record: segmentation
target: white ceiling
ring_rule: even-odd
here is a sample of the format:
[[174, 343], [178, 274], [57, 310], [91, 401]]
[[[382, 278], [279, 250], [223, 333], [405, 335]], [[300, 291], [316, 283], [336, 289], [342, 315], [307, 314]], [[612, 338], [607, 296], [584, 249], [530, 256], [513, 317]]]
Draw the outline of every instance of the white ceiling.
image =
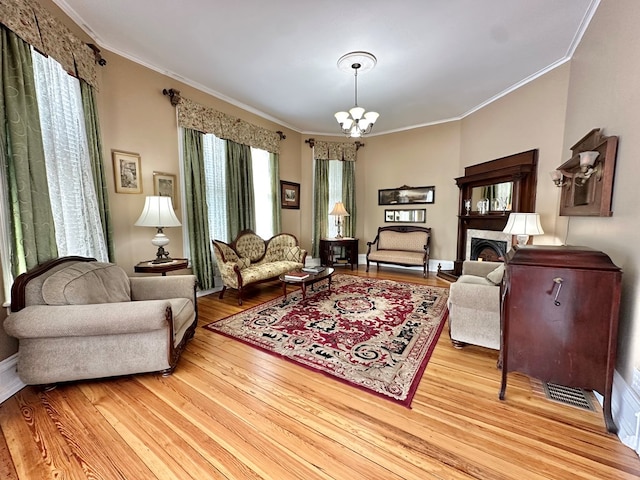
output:
[[[377, 67], [358, 77], [358, 104], [381, 115], [372, 132], [379, 134], [461, 118], [569, 59], [600, 0], [341, 0], [111, 0], [105, 1], [53, 0], [102, 47], [305, 134], [340, 134], [333, 113], [350, 108], [354, 101], [354, 75], [339, 71], [335, 62], [348, 51], [366, 50], [377, 56]], [[166, 88], [176, 87], [168, 80]]]

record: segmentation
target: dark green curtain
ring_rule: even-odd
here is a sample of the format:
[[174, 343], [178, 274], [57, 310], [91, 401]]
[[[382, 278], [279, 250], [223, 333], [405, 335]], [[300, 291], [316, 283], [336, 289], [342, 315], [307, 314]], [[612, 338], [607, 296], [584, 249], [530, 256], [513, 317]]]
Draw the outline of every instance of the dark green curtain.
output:
[[281, 219], [281, 205], [280, 186], [279, 181], [280, 177], [279, 170], [279, 154], [271, 153], [269, 155], [270, 162], [271, 180], [272, 202], [273, 209], [272, 213], [273, 223], [273, 229], [274, 235], [282, 232]]
[[253, 183], [252, 163], [251, 150], [249, 146], [227, 140], [226, 177], [226, 184], [228, 232], [230, 238], [236, 238], [239, 233], [247, 228], [255, 231], [256, 226], [255, 219], [255, 207]]
[[355, 237], [355, 230], [357, 214], [356, 207], [355, 168], [355, 161], [342, 161], [342, 200], [345, 207], [350, 216], [344, 218], [344, 224], [343, 235], [346, 237]]
[[80, 84], [86, 131], [89, 152], [97, 201], [106, 246], [109, 259], [111, 262], [115, 262], [115, 251], [113, 227], [110, 213], [108, 192], [105, 171], [101, 137], [95, 92], [93, 87], [81, 79]]
[[51, 211], [35, 87], [32, 61], [29, 45], [3, 26], [0, 27], [1, 65], [0, 77], [2, 82], [0, 90], [0, 137], [6, 170], [10, 208], [12, 239], [12, 272], [15, 276], [47, 260], [57, 257], [54, 222]]
[[203, 134], [197, 131], [183, 128], [184, 177], [187, 219], [191, 260], [193, 273], [197, 277], [201, 290], [207, 290], [214, 287], [214, 275], [213, 258], [211, 250], [212, 246], [209, 232], [208, 213], [206, 198], [206, 185], [204, 169]]
[[329, 160], [322, 160], [316, 159], [314, 170], [314, 223], [313, 234], [312, 257], [319, 257], [319, 246], [321, 238], [326, 238], [328, 230], [328, 217], [329, 211], [328, 207], [329, 197]]

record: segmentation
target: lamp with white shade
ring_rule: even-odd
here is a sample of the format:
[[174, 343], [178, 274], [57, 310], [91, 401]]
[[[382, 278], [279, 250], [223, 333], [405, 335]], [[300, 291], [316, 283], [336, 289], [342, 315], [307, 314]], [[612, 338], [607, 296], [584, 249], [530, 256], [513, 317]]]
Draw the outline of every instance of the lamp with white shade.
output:
[[151, 243], [158, 248], [155, 259], [151, 263], [156, 264], [169, 262], [173, 260], [169, 255], [169, 252], [163, 248], [169, 244], [169, 239], [163, 232], [164, 227], [177, 227], [182, 225], [176, 216], [172, 204], [171, 197], [165, 196], [147, 196], [142, 213], [134, 225], [138, 226], [153, 227], [157, 229], [157, 233], [153, 238]]
[[519, 246], [524, 246], [528, 241], [530, 235], [540, 235], [545, 234], [540, 223], [540, 218], [538, 213], [531, 213], [511, 212], [509, 216], [508, 220], [503, 232], [508, 234], [515, 235]]
[[334, 206], [332, 210], [329, 214], [331, 216], [335, 216], [336, 218], [337, 233], [335, 238], [343, 238], [341, 231], [341, 226], [343, 222], [343, 217], [350, 215], [344, 206], [343, 202], [339, 201]]

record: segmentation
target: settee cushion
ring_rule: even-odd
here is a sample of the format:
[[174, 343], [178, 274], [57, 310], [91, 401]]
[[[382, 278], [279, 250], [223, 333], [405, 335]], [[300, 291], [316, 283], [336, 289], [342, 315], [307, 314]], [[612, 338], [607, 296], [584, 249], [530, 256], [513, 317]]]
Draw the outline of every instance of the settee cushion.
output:
[[396, 250], [420, 252], [424, 252], [424, 247], [427, 242], [427, 234], [420, 232], [405, 232], [381, 231], [379, 235], [377, 250]]
[[249, 258], [251, 262], [257, 262], [264, 256], [266, 248], [264, 240], [255, 233], [246, 233], [241, 235], [237, 238], [235, 247], [237, 254], [241, 257], [245, 257]]
[[123, 269], [113, 264], [97, 262], [78, 262], [54, 273], [45, 280], [42, 287], [42, 296], [47, 305], [78, 305], [123, 302], [131, 300], [129, 279]]
[[486, 277], [482, 277], [473, 275], [461, 275], [456, 281], [455, 283], [462, 284], [472, 284], [488, 286], [495, 286], [495, 284], [489, 281]]
[[502, 264], [496, 268], [487, 275], [486, 278], [488, 281], [495, 285], [499, 285], [502, 281], [504, 275], [504, 271], [505, 269], [504, 264]]

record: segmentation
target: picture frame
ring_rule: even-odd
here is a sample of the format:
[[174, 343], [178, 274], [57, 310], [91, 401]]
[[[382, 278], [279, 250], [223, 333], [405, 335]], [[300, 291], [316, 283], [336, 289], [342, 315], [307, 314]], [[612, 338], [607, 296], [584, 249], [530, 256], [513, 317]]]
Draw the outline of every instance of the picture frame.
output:
[[401, 186], [401, 187], [389, 189], [382, 189], [378, 190], [378, 205], [395, 205], [418, 204], [433, 204], [435, 201], [435, 186], [412, 187], [405, 185]]
[[281, 180], [280, 182], [281, 198], [281, 204], [283, 209], [300, 209], [300, 184]]
[[142, 182], [141, 159], [140, 155], [136, 153], [112, 150], [112, 154], [114, 174], [115, 189], [116, 193], [139, 194], [143, 192]]
[[153, 174], [154, 196], [167, 196], [171, 197], [172, 205], [175, 211], [177, 208], [177, 178], [175, 174], [156, 171], [154, 171]]
[[384, 218], [385, 223], [426, 223], [426, 207], [421, 209], [385, 209]]

